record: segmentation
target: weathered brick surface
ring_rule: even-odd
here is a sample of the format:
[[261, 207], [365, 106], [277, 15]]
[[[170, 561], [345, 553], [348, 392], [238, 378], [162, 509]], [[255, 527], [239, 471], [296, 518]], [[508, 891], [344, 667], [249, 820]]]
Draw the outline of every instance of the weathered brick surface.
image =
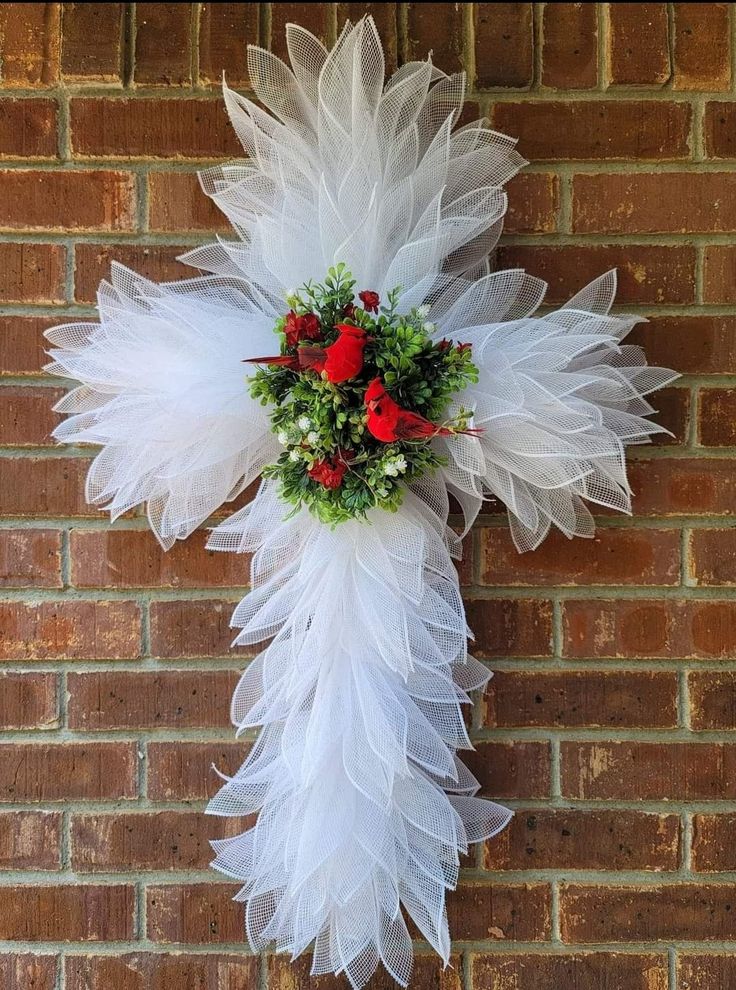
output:
[[237, 674], [225, 670], [205, 671], [118, 672], [114, 671], [100, 673], [70, 673], [68, 682], [70, 726], [82, 730], [97, 730], [126, 728], [203, 727], [225, 727], [230, 725], [228, 700], [237, 682]]
[[644, 814], [626, 811], [583, 811], [554, 809], [528, 810], [517, 810], [509, 827], [497, 838], [486, 843], [484, 850], [484, 867], [491, 870], [559, 869], [621, 870], [636, 869], [662, 871], [676, 869], [679, 864], [680, 823], [677, 815]]
[[613, 85], [624, 84], [658, 88], [669, 80], [671, 73], [671, 60], [668, 35], [668, 5], [664, 3], [615, 3], [607, 5], [605, 12], [609, 20], [610, 41], [607, 56], [609, 80]]
[[137, 952], [118, 955], [68, 955], [64, 961], [66, 990], [129, 990], [173, 990], [190, 987], [197, 990], [236, 990], [257, 986], [258, 959], [242, 954], [215, 954], [217, 955]]
[[[531, 166], [508, 184], [509, 210], [494, 267], [522, 267], [549, 282], [548, 304], [562, 303], [604, 270], [618, 268], [618, 306], [642, 317], [627, 342], [643, 346], [651, 363], [674, 368], [686, 376], [652, 400], [660, 422], [673, 432], [629, 460], [634, 514], [624, 519], [601, 507], [596, 537], [572, 542], [555, 533], [535, 552], [517, 555], [497, 502], [486, 503], [458, 569], [477, 656], [497, 671], [466, 720], [475, 748], [464, 755], [484, 794], [515, 808], [509, 829], [479, 849], [449, 906], [451, 933], [461, 940], [451, 968], [443, 969], [424, 943], [418, 949], [414, 983], [432, 990], [725, 990], [735, 983], [733, 886], [736, 783], [736, 470], [736, 247], [736, 105], [733, 101], [733, 10], [731, 4], [11, 4], [0, 4], [0, 727], [1, 938], [20, 941], [0, 956], [2, 990], [251, 990], [339, 990], [343, 978], [309, 978], [309, 961], [232, 952], [244, 942], [243, 907], [230, 901], [238, 885], [205, 882], [210, 840], [250, 823], [204, 816], [206, 801], [241, 764], [253, 739], [235, 740], [229, 720], [229, 694], [258, 647], [232, 649], [231, 614], [249, 581], [248, 556], [207, 552], [203, 531], [164, 554], [134, 511], [114, 527], [83, 496], [91, 450], [55, 451], [50, 440], [61, 383], [46, 374], [43, 331], [59, 322], [94, 320], [97, 287], [115, 260], [157, 281], [194, 275], [176, 256], [231, 229], [198, 183], [197, 168], [244, 156], [219, 93], [223, 70], [230, 85], [251, 96], [246, 45], [262, 44], [286, 58], [285, 24], [296, 21], [332, 45], [345, 20], [374, 15], [391, 69], [432, 52], [440, 69], [470, 73], [463, 124], [483, 115], [518, 141]], [[392, 990], [385, 973], [371, 980], [367, 990]]]
[[666, 728], [677, 725], [677, 678], [672, 672], [634, 672], [583, 671], [563, 672], [498, 671], [486, 689], [484, 723], [498, 727], [541, 727], [554, 726], [577, 727], [620, 726]]

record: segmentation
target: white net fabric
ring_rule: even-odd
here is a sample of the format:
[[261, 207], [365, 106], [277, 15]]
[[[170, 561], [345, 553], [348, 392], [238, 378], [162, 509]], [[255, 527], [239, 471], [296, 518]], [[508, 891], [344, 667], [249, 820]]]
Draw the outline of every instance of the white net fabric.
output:
[[553, 524], [569, 537], [594, 535], [594, 521], [584, 501], [625, 512], [631, 512], [631, 492], [626, 475], [625, 445], [648, 442], [650, 435], [667, 431], [646, 417], [655, 411], [645, 396], [679, 377], [671, 370], [647, 366], [642, 349], [620, 343], [641, 317], [610, 314], [617, 286], [614, 270], [591, 283], [562, 308], [543, 316], [534, 316], [546, 285], [519, 271], [503, 271], [471, 283], [449, 282], [434, 309], [439, 336], [455, 336], [473, 345], [473, 357], [480, 370], [480, 381], [458, 397], [464, 406], [474, 410], [474, 425], [484, 430], [480, 437], [458, 436], [434, 441], [450, 461], [443, 472], [448, 489], [460, 500], [469, 527], [486, 496], [495, 496], [507, 506], [514, 543], [521, 552], [539, 546]]
[[410, 978], [411, 946], [401, 907], [446, 961], [450, 952], [444, 892], [456, 883], [459, 852], [504, 827], [509, 812], [475, 796], [477, 784], [455, 753], [468, 744], [460, 707], [490, 674], [466, 653], [466, 624], [450, 553], [459, 553], [458, 539], [446, 528], [450, 492], [459, 499], [469, 525], [488, 495], [506, 503], [517, 547], [534, 548], [554, 524], [569, 536], [593, 534], [587, 502], [630, 510], [623, 447], [657, 432], [646, 395], [675, 377], [665, 369], [647, 368], [641, 350], [620, 344], [635, 319], [610, 314], [616, 278], [609, 272], [557, 312], [535, 316], [546, 286], [520, 270], [489, 274], [487, 257], [499, 234], [507, 202], [501, 187], [523, 165], [512, 140], [477, 122], [453, 131], [463, 106], [464, 76], [446, 76], [428, 62], [407, 63], [383, 86], [384, 58], [373, 20], [346, 27], [332, 52], [296, 24], [286, 30], [292, 69], [266, 51], [250, 49], [249, 70], [259, 105], [225, 89], [227, 108], [249, 160], [204, 172], [202, 185], [228, 215], [240, 239], [193, 250], [185, 258], [211, 275], [159, 287], [117, 265], [99, 295], [100, 324], [71, 324], [50, 330], [52, 372], [82, 382], [56, 408], [72, 415], [54, 434], [63, 442], [102, 445], [88, 476], [87, 497], [117, 515], [146, 502], [152, 528], [165, 548], [189, 533], [279, 456], [266, 410], [249, 395], [243, 360], [273, 352], [273, 321], [286, 310], [285, 293], [311, 279], [322, 281], [330, 264], [345, 262], [362, 288], [385, 294], [401, 285], [400, 310], [429, 302], [438, 336], [472, 344], [481, 381], [458, 397], [484, 433], [434, 440], [448, 461], [445, 469], [414, 484], [398, 514], [374, 511], [368, 521], [325, 528], [304, 510], [290, 520], [271, 485], [264, 486], [253, 504], [218, 527], [210, 541], [216, 549], [253, 552], [253, 590], [233, 616], [242, 644], [274, 639], [246, 671], [232, 703], [238, 729], [264, 726], [249, 758], [211, 803], [215, 814], [240, 815], [261, 809], [256, 826], [241, 836], [216, 843], [216, 868], [243, 882], [249, 938], [256, 949], [270, 942], [295, 955], [315, 941], [313, 973], [345, 972], [354, 987], [363, 987], [380, 960], [401, 984]]
[[411, 493], [397, 515], [376, 510], [366, 523], [348, 522], [331, 531], [305, 511], [287, 521], [275, 488], [266, 483], [254, 503], [213, 531], [211, 548], [253, 552], [251, 592], [234, 611], [233, 624], [242, 629], [235, 643], [252, 644], [274, 637], [245, 672], [233, 698], [232, 719], [240, 731], [259, 725], [264, 727], [245, 764], [210, 803], [210, 813], [241, 816], [260, 810], [257, 824], [243, 835], [216, 842], [216, 868], [244, 883], [238, 897], [247, 901], [246, 922], [249, 940], [256, 950], [275, 942], [278, 949], [297, 955], [315, 941], [312, 973], [344, 972], [354, 987], [362, 987], [381, 961], [397, 982], [407, 985], [413, 950], [400, 905], [447, 963], [450, 947], [444, 892], [456, 885], [460, 852], [503, 828], [511, 814], [503, 807], [474, 797], [479, 785], [455, 755], [458, 748], [470, 747], [460, 705], [490, 677], [487, 669], [467, 654], [465, 618], [455, 569], [444, 542], [444, 524], [421, 499]]
[[48, 371], [83, 382], [62, 399], [56, 410], [72, 414], [53, 434], [59, 441], [103, 445], [88, 473], [86, 494], [89, 501], [109, 508], [113, 518], [142, 503], [147, 503], [151, 527], [165, 548], [185, 537], [223, 503], [237, 496], [278, 454], [279, 446], [271, 431], [266, 409], [250, 397], [242, 359], [258, 355], [273, 344], [273, 313], [241, 284], [230, 285], [222, 279], [202, 278], [160, 287], [115, 264], [111, 284], [103, 283], [99, 293], [100, 324], [78, 323], [57, 327], [46, 333], [53, 346]]
[[241, 240], [193, 250], [186, 259], [200, 268], [226, 275], [242, 275], [265, 291], [280, 294], [311, 279], [321, 280], [329, 266], [343, 261], [357, 279], [358, 287], [385, 293], [401, 285], [405, 305], [418, 304], [440, 271], [462, 274], [485, 262], [499, 235], [507, 201], [501, 187], [524, 165], [511, 139], [491, 130], [481, 120], [453, 131], [462, 110], [465, 88], [464, 74], [446, 76], [428, 61], [407, 63], [384, 85], [384, 53], [372, 18], [352, 27], [348, 24], [331, 52], [307, 31], [293, 23], [286, 28], [292, 70], [273, 54], [258, 48], [249, 48], [249, 73], [259, 105], [224, 87], [229, 115], [249, 160], [202, 172], [202, 186], [229, 217]]

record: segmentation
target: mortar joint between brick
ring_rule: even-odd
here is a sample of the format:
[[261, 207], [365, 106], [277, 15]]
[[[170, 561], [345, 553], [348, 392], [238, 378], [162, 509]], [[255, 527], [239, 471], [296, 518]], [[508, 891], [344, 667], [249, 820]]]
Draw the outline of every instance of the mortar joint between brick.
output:
[[462, 990], [478, 990], [473, 986], [472, 971], [472, 951], [466, 948], [461, 955], [461, 964]]
[[558, 945], [562, 944], [561, 931], [560, 904], [560, 896], [559, 883], [557, 880], [553, 880], [550, 885], [550, 906], [551, 928], [551, 944]]
[[201, 88], [199, 68], [199, 54], [200, 28], [202, 7], [202, 3], [191, 3], [190, 20], [190, 74], [192, 89], [195, 90]]
[[550, 793], [553, 800], [562, 798], [561, 773], [561, 751], [560, 740], [558, 736], [553, 736], [550, 740]]
[[533, 3], [532, 8], [532, 42], [533, 48], [531, 89], [536, 92], [542, 87], [543, 67], [544, 32], [544, 15], [545, 3]]
[[674, 946], [667, 949], [668, 961], [668, 990], [677, 990], [677, 977], [676, 954]]
[[610, 32], [609, 3], [598, 3], [596, 9], [598, 47], [597, 56], [597, 82], [596, 91], [603, 93], [607, 91], [609, 84], [609, 66]]
[[135, 70], [136, 11], [136, 3], [126, 3], [124, 7], [123, 28], [123, 54], [122, 79], [124, 89], [129, 90], [133, 87]]
[[476, 65], [475, 36], [475, 5], [471, 3], [462, 4], [462, 27], [463, 51], [462, 55], [463, 65], [466, 75], [466, 85], [468, 92], [468, 98], [472, 97], [475, 86], [477, 74]]
[[669, 71], [668, 77], [661, 86], [661, 90], [668, 92], [672, 90], [674, 80], [674, 76], [676, 37], [675, 12], [673, 3], [666, 4], [667, 22], [667, 52]]
[[[685, 812], [682, 817], [682, 869], [690, 874], [692, 870], [692, 852], [693, 830], [693, 819], [691, 813]], [[702, 882], [702, 876], [699, 881]]]

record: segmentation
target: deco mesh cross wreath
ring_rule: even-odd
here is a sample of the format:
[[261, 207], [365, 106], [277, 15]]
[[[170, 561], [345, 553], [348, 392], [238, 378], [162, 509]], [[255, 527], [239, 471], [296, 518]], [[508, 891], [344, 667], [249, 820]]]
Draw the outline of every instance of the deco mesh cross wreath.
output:
[[332, 52], [297, 24], [286, 28], [291, 69], [266, 50], [249, 49], [249, 73], [259, 104], [224, 88], [227, 108], [248, 160], [202, 172], [202, 185], [231, 220], [239, 239], [194, 249], [184, 259], [209, 275], [158, 286], [117, 265], [99, 293], [100, 324], [74, 323], [50, 330], [52, 372], [81, 382], [57, 407], [71, 416], [55, 432], [60, 441], [102, 445], [87, 476], [86, 498], [118, 515], [145, 502], [151, 528], [166, 549], [263, 474], [256, 499], [214, 529], [209, 547], [252, 554], [252, 590], [233, 612], [238, 644], [269, 643], [248, 667], [235, 691], [231, 715], [239, 732], [262, 726], [249, 757], [208, 806], [212, 815], [259, 815], [254, 828], [214, 844], [216, 869], [241, 882], [249, 941], [297, 955], [314, 942], [313, 973], [344, 972], [354, 987], [363, 987], [380, 962], [403, 985], [410, 977], [412, 951], [405, 913], [446, 962], [451, 954], [444, 891], [456, 885], [460, 852], [502, 830], [511, 812], [476, 795], [479, 785], [456, 754], [469, 745], [461, 707], [491, 676], [466, 650], [466, 623], [452, 557], [460, 554], [459, 538], [448, 526], [449, 494], [459, 503], [469, 528], [486, 496], [505, 503], [518, 550], [536, 548], [553, 524], [569, 537], [594, 533], [588, 503], [630, 511], [623, 447], [657, 433], [645, 395], [676, 377], [669, 370], [647, 367], [640, 348], [620, 344], [637, 319], [610, 313], [616, 274], [603, 275], [558, 311], [537, 315], [546, 285], [519, 270], [490, 273], [487, 259], [500, 234], [507, 201], [501, 187], [524, 165], [511, 140], [478, 121], [455, 129], [463, 103], [465, 76], [443, 74], [428, 61], [404, 64], [384, 86], [384, 56], [372, 19], [345, 28]]

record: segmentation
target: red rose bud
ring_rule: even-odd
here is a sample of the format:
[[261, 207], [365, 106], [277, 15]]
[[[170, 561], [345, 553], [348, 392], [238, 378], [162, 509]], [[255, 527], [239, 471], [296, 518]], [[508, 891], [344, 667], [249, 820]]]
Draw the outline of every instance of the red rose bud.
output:
[[446, 339], [442, 339], [437, 345], [438, 351], [444, 352], [448, 350], [450, 346], [450, 341]]
[[368, 290], [364, 290], [359, 293], [359, 298], [363, 304], [364, 309], [368, 312], [377, 313], [379, 308], [380, 300], [378, 293]]
[[313, 341], [322, 339], [321, 326], [317, 317], [311, 313], [299, 317], [293, 310], [287, 314], [284, 330], [288, 348], [295, 348], [301, 340], [309, 340]]
[[332, 461], [323, 460], [315, 462], [308, 472], [309, 477], [327, 489], [334, 490], [341, 486], [344, 475], [348, 469], [347, 464], [341, 461], [336, 462]]
[[472, 349], [472, 343], [461, 343], [457, 345], [457, 350], [459, 353], [463, 353]]
[[347, 303], [343, 308], [342, 312], [344, 317], [350, 319], [354, 318], [355, 312], [355, 307], [353, 303]]

